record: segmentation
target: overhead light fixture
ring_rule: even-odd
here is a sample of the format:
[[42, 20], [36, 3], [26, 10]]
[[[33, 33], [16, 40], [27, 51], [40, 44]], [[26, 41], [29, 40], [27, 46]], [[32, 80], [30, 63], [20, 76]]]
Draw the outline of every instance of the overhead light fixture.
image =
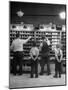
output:
[[65, 12], [61, 12], [59, 15], [61, 19], [65, 19], [66, 17]]
[[24, 11], [23, 13], [21, 10], [17, 12], [17, 14], [20, 18], [21, 17], [24, 15]]

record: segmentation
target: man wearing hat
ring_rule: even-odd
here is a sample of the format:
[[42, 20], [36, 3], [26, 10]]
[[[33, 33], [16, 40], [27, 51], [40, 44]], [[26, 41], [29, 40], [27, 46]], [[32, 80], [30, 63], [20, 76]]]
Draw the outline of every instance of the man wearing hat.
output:
[[43, 75], [44, 73], [44, 68], [46, 62], [47, 65], [47, 75], [50, 75], [50, 65], [49, 54], [49, 50], [50, 42], [46, 36], [42, 36], [42, 43], [40, 45], [41, 58], [40, 62], [41, 70], [40, 75]]

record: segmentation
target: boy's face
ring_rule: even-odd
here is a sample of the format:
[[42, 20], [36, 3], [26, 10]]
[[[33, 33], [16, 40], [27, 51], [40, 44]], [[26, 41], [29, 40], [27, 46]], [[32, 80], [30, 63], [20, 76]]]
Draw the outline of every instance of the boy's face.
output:
[[44, 40], [45, 41], [47, 41], [46, 37]]
[[43, 40], [46, 42], [46, 39]]

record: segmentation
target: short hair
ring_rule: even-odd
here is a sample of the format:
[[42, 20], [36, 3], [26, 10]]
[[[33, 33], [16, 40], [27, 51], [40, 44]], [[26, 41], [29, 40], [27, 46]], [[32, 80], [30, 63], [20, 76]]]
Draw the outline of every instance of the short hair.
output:
[[42, 36], [43, 41], [45, 38], [45, 36]]
[[34, 40], [33, 42], [33, 46], [36, 46], [36, 42]]
[[20, 35], [18, 32], [16, 35], [16, 37], [17, 39]]
[[56, 47], [57, 48], [61, 48], [61, 44], [57, 44]]

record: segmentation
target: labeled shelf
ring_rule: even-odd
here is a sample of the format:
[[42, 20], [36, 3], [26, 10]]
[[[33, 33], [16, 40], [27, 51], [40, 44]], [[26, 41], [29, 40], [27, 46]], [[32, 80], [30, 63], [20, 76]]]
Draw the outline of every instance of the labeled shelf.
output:
[[[52, 47], [52, 45], [56, 45], [59, 41], [61, 37], [61, 41], [63, 48], [62, 47], [63, 53], [63, 57], [67, 58], [66, 57], [66, 32], [62, 32], [60, 36], [60, 31], [24, 31], [26, 30], [23, 31], [18, 31], [14, 30], [16, 31], [10, 30], [10, 46], [12, 42], [16, 37], [16, 34], [19, 32], [20, 34], [21, 39], [26, 39], [30, 36], [32, 36], [32, 38], [25, 44], [24, 45], [23, 49], [24, 47], [24, 56], [27, 56], [28, 58], [30, 50], [32, 46], [32, 42], [34, 39], [34, 37], [37, 42], [37, 47], [39, 47], [40, 43], [42, 41], [42, 37], [41, 39], [42, 35], [46, 36], [47, 34], [50, 41]], [[51, 56], [54, 56], [54, 54], [50, 53]]]

